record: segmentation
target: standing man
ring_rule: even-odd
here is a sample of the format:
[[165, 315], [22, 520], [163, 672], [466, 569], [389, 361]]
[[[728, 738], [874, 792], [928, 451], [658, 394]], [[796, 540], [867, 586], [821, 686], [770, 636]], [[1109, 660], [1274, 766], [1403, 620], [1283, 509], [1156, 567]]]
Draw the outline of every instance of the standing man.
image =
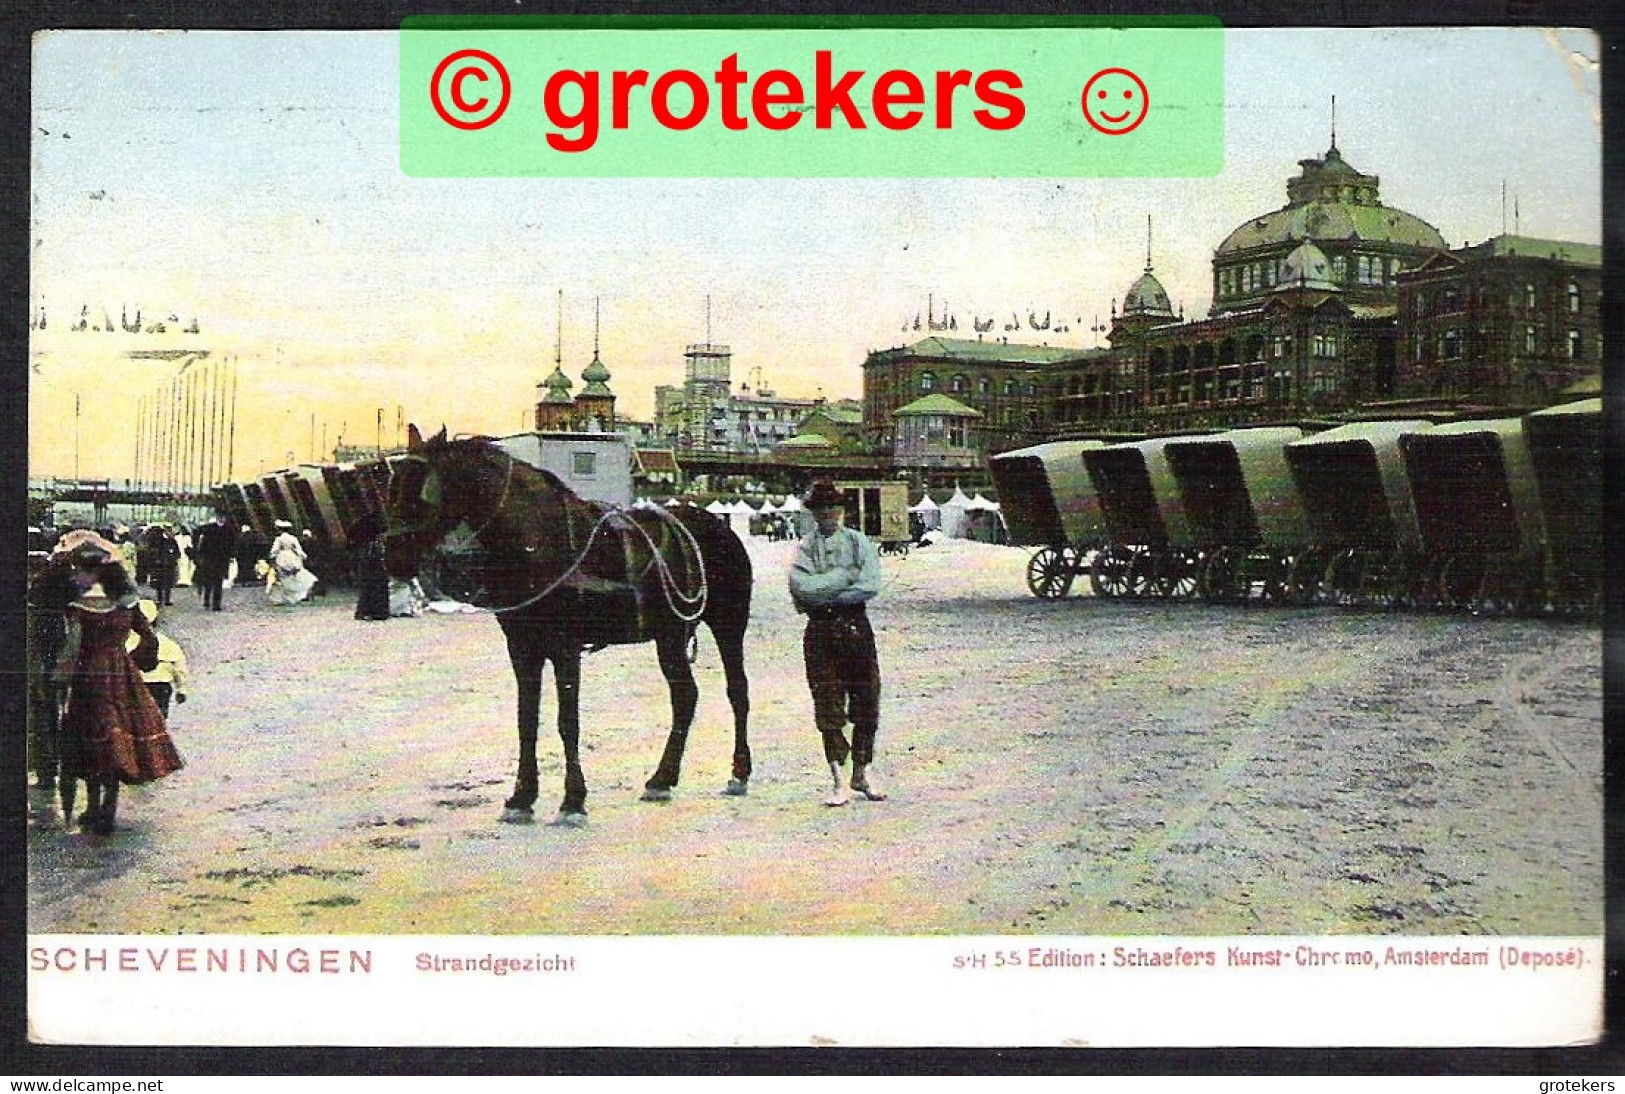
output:
[[[880, 677], [876, 647], [864, 604], [880, 590], [881, 574], [877, 549], [863, 533], [843, 526], [844, 498], [831, 482], [819, 481], [804, 503], [817, 522], [814, 532], [803, 539], [789, 575], [789, 589], [796, 608], [808, 617], [803, 643], [806, 673], [814, 704], [814, 714], [831, 772], [832, 788], [825, 805], [844, 806], [850, 800], [841, 772], [849, 755], [853, 763], [850, 788], [869, 801], [885, 801], [871, 773], [879, 715]], [[850, 746], [843, 730], [849, 719], [854, 729]]]
[[194, 543], [195, 572], [194, 579], [200, 590], [206, 609], [222, 611], [222, 589], [236, 546], [235, 528], [226, 513], [219, 513], [213, 522], [203, 525], [198, 529]]

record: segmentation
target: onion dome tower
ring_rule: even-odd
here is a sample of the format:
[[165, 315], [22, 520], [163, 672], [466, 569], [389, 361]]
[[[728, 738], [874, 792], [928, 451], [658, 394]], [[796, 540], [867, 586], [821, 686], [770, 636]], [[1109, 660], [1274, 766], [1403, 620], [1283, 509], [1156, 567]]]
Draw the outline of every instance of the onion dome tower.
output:
[[535, 425], [536, 431], [568, 431], [574, 428], [576, 410], [574, 401], [571, 395], [572, 383], [562, 371], [562, 289], [558, 296], [559, 324], [556, 345], [555, 368], [550, 376], [538, 386], [539, 399], [536, 405]]
[[583, 428], [612, 432], [615, 424], [615, 397], [608, 385], [611, 374], [600, 358], [599, 347], [599, 303], [595, 297], [594, 351], [592, 360], [582, 374], [584, 387], [575, 399], [578, 423]]

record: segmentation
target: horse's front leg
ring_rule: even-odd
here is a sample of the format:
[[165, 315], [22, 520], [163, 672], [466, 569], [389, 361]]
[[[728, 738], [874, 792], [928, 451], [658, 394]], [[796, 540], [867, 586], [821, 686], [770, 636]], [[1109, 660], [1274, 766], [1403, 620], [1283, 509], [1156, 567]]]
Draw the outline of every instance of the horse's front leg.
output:
[[687, 655], [688, 633], [683, 629], [661, 631], [656, 638], [660, 666], [668, 684], [673, 716], [672, 727], [658, 767], [646, 784], [642, 799], [648, 801], [665, 801], [670, 799], [672, 789], [678, 784], [687, 737], [692, 724], [697, 703], [697, 689]]
[[533, 807], [538, 795], [537, 741], [540, 712], [541, 677], [545, 660], [519, 628], [510, 629], [504, 627], [508, 648], [517, 687], [517, 725], [519, 744], [518, 767], [513, 795], [505, 802], [505, 811], [501, 819], [509, 823], [529, 823], [533, 818]]
[[576, 825], [585, 823], [587, 789], [580, 763], [579, 745], [580, 733], [579, 711], [581, 654], [579, 647], [554, 652], [553, 660], [558, 709], [558, 730], [564, 754], [565, 774], [564, 796], [560, 807], [558, 821], [563, 824]]

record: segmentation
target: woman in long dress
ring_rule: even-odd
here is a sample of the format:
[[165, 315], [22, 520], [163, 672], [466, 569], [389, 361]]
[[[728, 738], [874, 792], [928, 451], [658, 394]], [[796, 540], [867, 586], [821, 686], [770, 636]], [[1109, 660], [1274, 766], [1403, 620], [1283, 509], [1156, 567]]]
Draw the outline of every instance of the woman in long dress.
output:
[[105, 836], [114, 830], [120, 785], [149, 783], [179, 770], [184, 764], [167, 732], [165, 720], [125, 645], [132, 630], [155, 649], [158, 639], [137, 606], [138, 596], [119, 560], [87, 554], [80, 556], [74, 579], [82, 593], [66, 610], [69, 632], [58, 674], [68, 692], [61, 725], [61, 796], [65, 819], [73, 816], [77, 779], [87, 783], [87, 809], [78, 819], [81, 830]]
[[270, 604], [282, 606], [296, 604], [307, 598], [317, 579], [305, 566], [307, 555], [303, 544], [293, 532], [291, 522], [277, 521], [279, 533], [271, 544], [268, 560], [272, 568], [274, 580], [267, 588], [266, 595]]

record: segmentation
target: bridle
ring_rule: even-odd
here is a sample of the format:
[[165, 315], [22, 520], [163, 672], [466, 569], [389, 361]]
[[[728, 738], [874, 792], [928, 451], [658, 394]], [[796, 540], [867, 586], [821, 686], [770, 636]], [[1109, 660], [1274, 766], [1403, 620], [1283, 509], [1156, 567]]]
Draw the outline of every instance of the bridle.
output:
[[[381, 534], [384, 539], [415, 536], [426, 531], [433, 531], [441, 521], [444, 506], [442, 501], [435, 501], [433, 505], [433, 515], [408, 524], [390, 526]], [[489, 528], [502, 513], [509, 497], [514, 476], [515, 456], [498, 448], [508, 460], [501, 493], [495, 506], [489, 516], [471, 535], [477, 537]], [[427, 458], [420, 455], [410, 454], [398, 458], [399, 463], [412, 462], [425, 467], [424, 487], [420, 487], [419, 501], [423, 500], [421, 491], [427, 488], [430, 475], [438, 475], [438, 471], [432, 466]]]
[[[682, 589], [660, 549], [648, 532], [619, 507], [608, 507], [594, 524], [578, 554], [559, 576], [540, 591], [514, 604], [488, 609], [496, 613], [510, 613], [533, 605], [555, 592], [577, 573], [586, 561], [596, 540], [605, 527], [617, 523], [641, 536], [649, 548], [652, 566], [658, 569], [663, 593], [673, 614], [683, 622], [693, 624], [705, 614], [709, 592], [703, 554], [691, 531], [676, 517], [662, 507], [651, 506], [662, 521], [676, 530], [698, 569], [698, 587], [692, 594]], [[388, 528], [381, 534], [384, 539], [415, 536], [445, 526], [443, 499], [432, 503], [434, 514], [411, 523]], [[517, 459], [510, 453], [498, 448], [506, 458], [507, 466], [501, 493], [490, 514], [470, 536], [476, 539], [500, 517], [511, 493]], [[429, 482], [428, 475], [439, 475], [426, 456], [408, 454], [398, 458], [400, 462], [412, 462], [425, 467], [424, 485], [420, 489], [419, 502]], [[564, 519], [568, 528], [569, 517], [566, 512]]]

